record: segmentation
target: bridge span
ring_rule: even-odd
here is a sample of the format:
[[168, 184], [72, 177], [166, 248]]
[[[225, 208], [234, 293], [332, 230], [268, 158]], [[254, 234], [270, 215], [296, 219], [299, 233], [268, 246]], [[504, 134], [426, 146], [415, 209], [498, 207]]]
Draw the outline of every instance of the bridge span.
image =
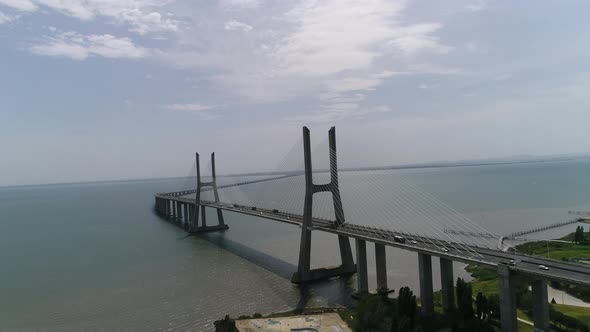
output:
[[[432, 261], [432, 256], [439, 257], [440, 263], [443, 310], [448, 313], [455, 308], [453, 262], [474, 263], [497, 269], [500, 283], [500, 302], [502, 331], [517, 331], [517, 326], [515, 286], [518, 279], [529, 279], [532, 288], [534, 324], [536, 331], [549, 331], [549, 310], [547, 288], [547, 281], [560, 281], [590, 286], [590, 266], [506, 252], [500, 250], [406, 232], [400, 232], [389, 229], [346, 222], [339, 191], [336, 152], [335, 128], [329, 131], [330, 157], [330, 182], [326, 184], [314, 184], [312, 175], [309, 130], [304, 126], [303, 135], [305, 170], [305, 199], [303, 213], [299, 214], [271, 209], [223, 202], [219, 200], [218, 189], [246, 184], [303, 175], [299, 173], [278, 175], [269, 179], [248, 181], [222, 186], [217, 186], [215, 171], [215, 156], [211, 154], [212, 180], [208, 182], [201, 181], [199, 155], [196, 155], [197, 189], [155, 194], [155, 208], [158, 213], [170, 219], [191, 233], [222, 231], [228, 228], [223, 217], [223, 211], [252, 216], [293, 225], [301, 227], [301, 238], [298, 269], [291, 280], [295, 283], [303, 283], [357, 273], [357, 290], [359, 294], [368, 294], [367, 251], [367, 241], [374, 244], [377, 291], [385, 294], [388, 290], [385, 247], [389, 246], [418, 253], [421, 308], [423, 315], [430, 315], [434, 312]], [[311, 231], [320, 231], [338, 235], [341, 260], [341, 265], [331, 268], [310, 269]], [[328, 192], [332, 194], [335, 218], [331, 220], [312, 217], [313, 193]], [[205, 207], [217, 210], [217, 225], [207, 225]], [[214, 200], [203, 200], [200, 194], [204, 191], [213, 191]], [[355, 260], [350, 243], [351, 237], [355, 242]], [[493, 235], [485, 233], [488, 237]]]

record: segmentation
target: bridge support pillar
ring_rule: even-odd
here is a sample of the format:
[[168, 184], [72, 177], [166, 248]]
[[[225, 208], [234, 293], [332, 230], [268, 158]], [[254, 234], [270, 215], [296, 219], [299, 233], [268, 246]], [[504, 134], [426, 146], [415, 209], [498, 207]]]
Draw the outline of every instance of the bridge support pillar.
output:
[[428, 316], [432, 315], [434, 310], [433, 293], [432, 266], [432, 261], [431, 256], [423, 253], [418, 253], [419, 267], [420, 295], [421, 306], [421, 310], [422, 314]]
[[454, 310], [454, 285], [453, 266], [453, 261], [445, 258], [440, 258], [441, 285], [442, 293], [442, 305], [444, 313], [449, 313]]
[[356, 239], [355, 248], [356, 246], [357, 270], [357, 291], [360, 296], [364, 295], [368, 293], [368, 282], [367, 263], [366, 244], [365, 240]]
[[541, 332], [550, 331], [549, 318], [549, 307], [547, 287], [547, 283], [546, 279], [535, 279], [532, 283], [532, 302], [533, 312], [534, 326], [535, 332]]
[[501, 327], [501, 332], [516, 332], [517, 330], [516, 294], [515, 287], [516, 289], [516, 277], [507, 265], [500, 264], [498, 267], [499, 283], [500, 291], [499, 295], [500, 305]]
[[183, 225], [187, 225], [188, 224], [190, 219], [189, 210], [189, 204], [185, 203], [183, 205], [184, 212], [183, 210], [184, 216], [183, 221]]
[[383, 294], [387, 293], [388, 289], [387, 278], [386, 253], [384, 244], [375, 243], [375, 260], [376, 270], [377, 288], [377, 292]]
[[176, 201], [176, 207], [177, 213], [176, 222], [181, 223], [182, 221], [182, 203], [180, 201]]
[[304, 158], [305, 172], [305, 189], [304, 206], [299, 255], [298, 268], [297, 272], [292, 275], [292, 283], [302, 283], [311, 282], [323, 279], [352, 274], [356, 272], [356, 267], [353, 256], [349, 238], [342, 235], [338, 236], [339, 245], [342, 264], [334, 268], [322, 268], [311, 270], [311, 230], [313, 226], [312, 219], [313, 194], [320, 192], [331, 192], [333, 201], [335, 218], [332, 226], [336, 228], [344, 224], [345, 220], [339, 188], [336, 152], [336, 146], [335, 129], [333, 126], [329, 132], [330, 183], [326, 184], [317, 185], [313, 183], [311, 152], [310, 133], [308, 127], [303, 127]]
[[170, 200], [172, 214], [171, 216], [174, 221], [177, 217], [177, 210], [176, 201], [172, 200]]

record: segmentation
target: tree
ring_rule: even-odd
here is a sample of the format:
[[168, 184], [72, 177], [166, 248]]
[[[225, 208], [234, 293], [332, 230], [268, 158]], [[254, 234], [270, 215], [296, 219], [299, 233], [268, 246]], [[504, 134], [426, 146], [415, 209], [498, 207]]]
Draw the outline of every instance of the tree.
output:
[[471, 284], [465, 282], [462, 278], [458, 278], [457, 281], [456, 287], [457, 301], [459, 312], [461, 312], [465, 320], [469, 320], [473, 318], [474, 314], [473, 307], [472, 293], [472, 289]]
[[400, 318], [407, 317], [412, 325], [413, 325], [416, 313], [417, 307], [416, 297], [410, 289], [409, 287], [403, 287], [399, 289], [398, 302], [398, 314]]
[[483, 319], [484, 317], [484, 313], [485, 313], [484, 309], [485, 303], [484, 305], [485, 299], [485, 298], [481, 292], [478, 292], [477, 296], [476, 297], [476, 315], [479, 319]]
[[490, 317], [499, 318], [500, 316], [499, 294], [491, 294], [488, 299], [488, 303], [489, 313]]
[[238, 330], [235, 326], [235, 321], [228, 316], [230, 315], [226, 315], [223, 320], [216, 321], [214, 322], [215, 330], [217, 332], [235, 332]]
[[583, 226], [577, 226], [574, 236], [574, 242], [577, 244], [582, 244], [584, 241], [584, 230]]
[[394, 309], [390, 301], [385, 297], [377, 295], [367, 295], [359, 303], [357, 307], [357, 318], [354, 325], [354, 331], [364, 332], [365, 331], [387, 331], [387, 328], [392, 320], [392, 316], [394, 312]]

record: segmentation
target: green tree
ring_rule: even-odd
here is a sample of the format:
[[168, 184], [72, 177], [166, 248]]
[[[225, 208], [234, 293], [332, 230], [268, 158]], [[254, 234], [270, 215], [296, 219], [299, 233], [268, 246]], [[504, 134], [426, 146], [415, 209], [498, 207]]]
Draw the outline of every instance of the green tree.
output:
[[359, 303], [356, 309], [357, 313], [357, 317], [354, 324], [354, 331], [362, 332], [379, 331], [387, 331], [392, 321], [394, 310], [392, 303], [385, 297], [377, 295], [367, 295]]
[[488, 300], [488, 310], [489, 316], [494, 318], [498, 318], [501, 316], [500, 315], [499, 294], [490, 294]]
[[465, 320], [469, 320], [474, 317], [472, 293], [472, 289], [471, 284], [465, 282], [462, 278], [458, 278], [456, 286], [457, 302], [458, 307], [459, 311], [462, 315]]
[[584, 226], [579, 226], [577, 227], [576, 228], [576, 233], [574, 233], [574, 241], [575, 243], [580, 244], [584, 243]]
[[476, 297], [476, 315], [479, 319], [483, 319], [484, 317], [484, 306], [485, 298], [481, 292], [478, 292], [477, 296]]
[[217, 332], [237, 332], [237, 328], [235, 326], [235, 321], [228, 316], [230, 315], [226, 315], [223, 320], [216, 321], [214, 322], [215, 330]]
[[399, 289], [398, 302], [398, 314], [400, 318], [404, 317], [408, 318], [412, 326], [415, 319], [417, 308], [417, 304], [416, 297], [410, 289], [409, 287], [403, 287]]

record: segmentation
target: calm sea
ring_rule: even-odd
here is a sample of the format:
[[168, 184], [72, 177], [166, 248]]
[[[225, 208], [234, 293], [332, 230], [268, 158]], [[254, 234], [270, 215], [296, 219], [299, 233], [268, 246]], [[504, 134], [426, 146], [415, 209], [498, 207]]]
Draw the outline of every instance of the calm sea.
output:
[[[231, 213], [224, 214], [231, 229], [223, 233], [189, 237], [184, 231], [160, 219], [153, 211], [153, 193], [178, 190], [183, 180], [163, 179], [145, 181], [111, 182], [0, 188], [0, 330], [38, 331], [123, 330], [152, 331], [210, 331], [213, 321], [227, 314], [234, 315], [284, 311], [302, 306], [346, 305], [350, 303], [349, 294], [354, 291], [354, 279], [329, 281], [305, 288], [296, 287], [288, 281], [297, 261], [299, 228]], [[494, 233], [506, 233], [568, 219], [567, 211], [571, 209], [590, 209], [590, 160], [494, 166], [443, 168], [402, 171], [405, 178]], [[417, 291], [417, 256], [412, 253], [388, 249], [389, 285], [395, 289], [408, 284]], [[335, 237], [314, 233], [312, 259], [315, 265], [332, 265], [338, 262]], [[571, 231], [570, 226], [535, 235], [540, 238], [557, 236]], [[456, 275], [466, 277], [460, 265], [456, 264]], [[369, 261], [372, 266], [372, 248], [369, 247]], [[370, 269], [370, 281], [375, 279], [374, 270]]]

